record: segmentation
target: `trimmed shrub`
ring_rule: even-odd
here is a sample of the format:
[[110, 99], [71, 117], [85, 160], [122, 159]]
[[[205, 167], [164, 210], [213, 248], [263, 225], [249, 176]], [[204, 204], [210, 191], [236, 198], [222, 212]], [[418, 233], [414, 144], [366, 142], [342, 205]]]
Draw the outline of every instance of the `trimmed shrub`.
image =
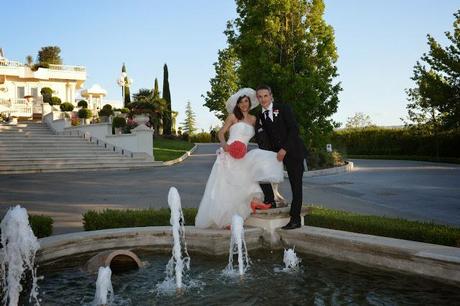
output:
[[62, 111], [66, 112], [69, 111], [73, 111], [74, 107], [75, 106], [71, 103], [69, 102], [65, 102], [60, 105], [61, 112]]
[[[108, 117], [113, 115], [114, 113], [114, 111], [113, 111], [111, 106], [110, 105], [106, 105], [99, 111], [98, 115], [100, 116], [104, 116]], [[110, 107], [105, 107], [108, 106]]]
[[190, 142], [196, 143], [194, 142], [203, 143], [210, 143], [212, 138], [210, 133], [205, 132], [201, 132], [201, 133], [191, 135], [190, 138]]
[[42, 215], [29, 215], [29, 222], [34, 233], [34, 234], [37, 238], [41, 238], [46, 237], [52, 235], [53, 229], [53, 220], [51, 217]]
[[460, 131], [455, 131], [441, 132], [436, 136], [427, 132], [422, 132], [407, 128], [394, 129], [374, 128], [362, 128], [360, 129], [349, 129], [336, 131], [332, 138], [332, 143], [335, 148], [349, 155], [376, 155], [399, 156], [426, 156], [433, 157], [438, 155], [441, 157], [460, 157]]
[[[143, 209], [139, 210], [129, 209], [125, 210], [105, 209], [102, 211], [89, 210], [83, 214], [83, 223], [85, 231], [115, 228], [135, 227], [156, 226], [165, 226], [170, 225], [170, 210], [167, 208], [163, 208], [159, 209]], [[197, 208], [183, 208], [183, 212], [185, 221], [185, 225], [194, 225], [195, 217], [197, 212]]]
[[90, 110], [86, 108], [83, 108], [78, 111], [78, 117], [82, 119], [88, 119], [92, 117], [92, 113], [91, 110]]
[[77, 105], [78, 107], [87, 108], [88, 106], [88, 105], [87, 101], [83, 100], [80, 100]]
[[115, 128], [123, 128], [125, 127], [127, 123], [126, 124], [126, 119], [122, 117], [117, 117], [119, 116], [112, 118], [112, 127]]
[[305, 225], [327, 228], [372, 235], [430, 243], [443, 245], [460, 247], [460, 228], [446, 225], [435, 224], [430, 222], [411, 221], [403, 219], [368, 215], [361, 215], [344, 211], [335, 210], [317, 207], [312, 207], [311, 213], [305, 217]]
[[127, 108], [121, 108], [120, 111], [121, 113], [125, 114], [129, 113], [129, 109]]
[[60, 105], [61, 103], [61, 99], [59, 97], [53, 96], [51, 98], [51, 102], [48, 103], [51, 105]]
[[40, 94], [43, 96], [47, 95], [52, 96], [53, 90], [51, 88], [47, 87], [43, 87], [40, 91]]

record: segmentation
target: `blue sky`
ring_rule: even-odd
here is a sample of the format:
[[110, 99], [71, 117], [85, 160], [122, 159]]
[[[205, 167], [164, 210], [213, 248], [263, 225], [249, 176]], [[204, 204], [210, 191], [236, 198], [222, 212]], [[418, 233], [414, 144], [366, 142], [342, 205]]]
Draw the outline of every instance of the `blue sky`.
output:
[[[128, 73], [133, 80], [132, 93], [141, 88], [152, 88], [155, 76], [159, 79], [161, 91], [164, 62], [168, 64], [173, 109], [179, 111], [178, 122], [182, 122], [186, 103], [189, 99], [196, 114], [198, 128], [208, 130], [211, 125], [215, 126], [220, 123], [203, 105], [204, 101], [201, 95], [210, 89], [209, 80], [214, 74], [213, 64], [217, 58], [217, 50], [226, 47], [226, 39], [223, 33], [227, 20], [236, 18], [236, 6], [233, 0], [156, 1], [142, 0], [125, 1], [103, 0], [60, 1], [56, 0], [28, 1], [10, 1], [2, 6], [2, 30], [0, 36], [0, 45], [9, 59], [23, 61], [29, 53], [35, 58], [41, 46], [56, 45], [61, 47], [64, 64], [86, 66], [88, 73], [86, 88], [98, 83], [108, 91], [108, 99], [121, 101], [121, 91], [115, 82], [120, 73], [122, 62], [126, 63]], [[325, 20], [334, 27], [339, 56], [338, 67], [343, 89], [340, 98], [339, 110], [332, 118], [343, 123], [356, 112], [362, 112], [371, 116], [372, 121], [380, 125], [401, 125], [400, 118], [406, 116], [406, 97], [404, 89], [413, 86], [411, 79], [413, 66], [423, 53], [427, 51], [426, 34], [430, 33], [441, 42], [446, 43], [443, 32], [452, 30], [453, 13], [460, 8], [459, 0], [372, 0], [326, 0]]]

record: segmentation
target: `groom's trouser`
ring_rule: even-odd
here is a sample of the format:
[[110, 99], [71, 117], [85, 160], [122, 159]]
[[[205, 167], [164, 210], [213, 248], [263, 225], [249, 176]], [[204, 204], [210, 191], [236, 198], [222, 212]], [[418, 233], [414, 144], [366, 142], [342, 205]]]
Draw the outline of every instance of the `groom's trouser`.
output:
[[[286, 157], [283, 162], [286, 167], [291, 187], [292, 197], [290, 215], [293, 220], [300, 223], [300, 215], [302, 204], [303, 197], [302, 180], [304, 169], [304, 164], [302, 159], [293, 159]], [[271, 184], [260, 184], [266, 202], [274, 202], [274, 197], [273, 190]]]

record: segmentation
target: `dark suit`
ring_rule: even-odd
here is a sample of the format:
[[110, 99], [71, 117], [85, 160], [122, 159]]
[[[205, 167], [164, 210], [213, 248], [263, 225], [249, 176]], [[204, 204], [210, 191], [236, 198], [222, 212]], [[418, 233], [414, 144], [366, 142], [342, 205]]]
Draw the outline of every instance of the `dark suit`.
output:
[[[290, 214], [293, 221], [300, 222], [300, 214], [302, 203], [302, 180], [304, 169], [304, 160], [306, 156], [306, 150], [304, 144], [299, 135], [299, 131], [298, 126], [290, 106], [286, 104], [273, 102], [273, 121], [266, 119], [263, 113], [258, 113], [256, 125], [256, 137], [259, 148], [276, 152], [283, 148], [287, 152], [284, 158], [283, 162], [288, 173], [292, 194], [292, 200]], [[274, 201], [274, 197], [272, 188], [270, 184], [260, 184], [264, 193], [265, 201], [270, 202]]]

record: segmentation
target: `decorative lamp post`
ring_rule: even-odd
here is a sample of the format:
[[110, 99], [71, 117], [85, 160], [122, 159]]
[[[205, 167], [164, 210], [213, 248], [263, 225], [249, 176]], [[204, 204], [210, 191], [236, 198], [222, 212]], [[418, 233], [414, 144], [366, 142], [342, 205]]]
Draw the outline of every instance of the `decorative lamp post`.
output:
[[117, 79], [117, 83], [122, 89], [122, 93], [123, 103], [125, 103], [125, 98], [126, 90], [125, 88], [130, 86], [133, 82], [133, 80], [129, 78], [126, 72], [122, 72], [118, 80]]

